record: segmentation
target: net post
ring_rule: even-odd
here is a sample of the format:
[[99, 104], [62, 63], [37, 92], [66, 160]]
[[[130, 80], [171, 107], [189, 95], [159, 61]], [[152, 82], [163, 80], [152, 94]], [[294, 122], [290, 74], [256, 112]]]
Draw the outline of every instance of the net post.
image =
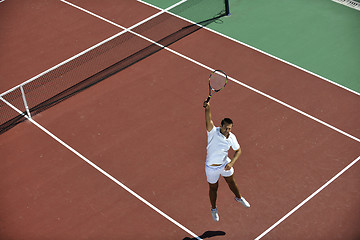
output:
[[28, 106], [25, 95], [22, 85], [20, 85], [20, 87], [23, 99], [24, 104], [28, 117], [31, 118], [31, 116]]
[[230, 16], [231, 15], [229, 7], [229, 0], [224, 0], [225, 2], [225, 14], [226, 16]]

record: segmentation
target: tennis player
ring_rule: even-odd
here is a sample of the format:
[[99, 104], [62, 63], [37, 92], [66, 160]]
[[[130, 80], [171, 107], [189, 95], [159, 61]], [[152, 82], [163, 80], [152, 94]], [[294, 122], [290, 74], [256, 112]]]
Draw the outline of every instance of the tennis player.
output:
[[[207, 134], [208, 137], [206, 162], [205, 169], [207, 180], [209, 184], [209, 195], [212, 209], [211, 210], [212, 216], [215, 221], [219, 221], [219, 217], [216, 204], [218, 186], [218, 182], [220, 175], [224, 177], [230, 189], [235, 195], [235, 201], [242, 203], [245, 207], [249, 208], [250, 204], [241, 196], [237, 185], [233, 175], [234, 171], [233, 165], [241, 155], [241, 149], [235, 135], [231, 131], [233, 124], [232, 120], [228, 118], [223, 119], [220, 127], [215, 127], [211, 117], [210, 104], [205, 101], [203, 105], [205, 109], [205, 115]], [[231, 160], [228, 156], [228, 151], [231, 146], [235, 153]]]

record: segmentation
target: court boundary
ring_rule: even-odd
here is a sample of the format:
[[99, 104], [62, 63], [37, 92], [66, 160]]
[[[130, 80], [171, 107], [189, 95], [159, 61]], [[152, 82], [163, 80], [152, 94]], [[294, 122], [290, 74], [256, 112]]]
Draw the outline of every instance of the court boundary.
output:
[[[102, 169], [88, 159], [63, 141], [41, 125], [29, 117], [25, 115], [26, 118], [33, 124], [45, 133], [62, 145], [107, 177], [121, 187], [158, 213], [192, 236], [199, 240], [203, 240], [201, 238], [179, 223], [166, 214], [146, 200], [122, 183]], [[240, 85], [249, 89], [284, 106], [301, 114], [346, 136], [351, 138], [356, 141], [360, 142], [359, 139], [337, 128], [302, 111], [275, 98], [241, 82], [229, 76], [229, 79]], [[259, 236], [255, 239], [260, 239], [268, 233], [273, 229], [279, 224], [305, 204], [313, 197], [320, 192], [336, 179], [342, 174], [359, 161], [360, 156], [351, 163], [332, 178], [316, 191], [298, 205], [292, 210], [264, 232]], [[181, 57], [194, 63], [208, 70], [213, 71], [214, 69], [173, 50], [167, 47], [161, 46], [166, 50]], [[1, 100], [14, 110], [20, 114], [24, 114], [21, 111], [0, 96], [0, 100]], [[134, 33], [128, 28], [120, 27], [127, 31]], [[100, 19], [104, 20], [105, 18], [99, 16]], [[155, 43], [152, 39], [150, 42]], [[60, 0], [65, 3], [67, 1]], [[149, 41], [151, 39], [145, 39]]]

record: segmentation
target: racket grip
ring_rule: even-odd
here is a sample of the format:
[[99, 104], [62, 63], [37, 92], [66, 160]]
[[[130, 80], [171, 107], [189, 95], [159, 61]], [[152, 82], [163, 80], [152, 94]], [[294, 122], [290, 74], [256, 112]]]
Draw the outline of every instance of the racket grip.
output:
[[205, 102], [208, 103], [210, 100], [211, 96], [209, 96]]

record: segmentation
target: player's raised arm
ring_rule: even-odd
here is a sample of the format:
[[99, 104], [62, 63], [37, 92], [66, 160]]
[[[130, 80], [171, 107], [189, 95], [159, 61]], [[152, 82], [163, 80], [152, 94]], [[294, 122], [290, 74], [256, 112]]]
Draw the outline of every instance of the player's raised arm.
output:
[[205, 108], [205, 114], [206, 128], [209, 133], [213, 128], [214, 126], [211, 116], [211, 113], [210, 106], [209, 102], [204, 101], [203, 107]]

